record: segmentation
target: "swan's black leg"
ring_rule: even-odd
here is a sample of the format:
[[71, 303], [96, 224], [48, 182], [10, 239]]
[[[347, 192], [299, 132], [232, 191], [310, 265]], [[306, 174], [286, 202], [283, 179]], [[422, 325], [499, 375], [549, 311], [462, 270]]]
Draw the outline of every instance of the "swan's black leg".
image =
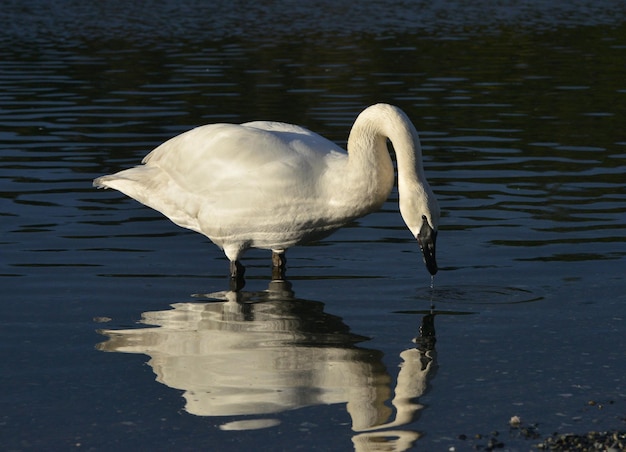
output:
[[285, 279], [286, 265], [287, 259], [284, 251], [282, 252], [278, 252], [272, 251], [272, 280], [276, 281]]
[[245, 285], [245, 281], [244, 277], [245, 271], [245, 267], [238, 261], [230, 261], [230, 291], [240, 291]]

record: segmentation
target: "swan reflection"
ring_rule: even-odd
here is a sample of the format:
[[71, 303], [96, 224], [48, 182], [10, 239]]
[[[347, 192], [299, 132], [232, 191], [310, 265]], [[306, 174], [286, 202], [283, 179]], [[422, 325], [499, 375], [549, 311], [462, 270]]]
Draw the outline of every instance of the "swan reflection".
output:
[[353, 438], [356, 449], [373, 450], [372, 445], [386, 443], [386, 450], [406, 450], [419, 436], [417, 432], [380, 429], [394, 429], [413, 422], [423, 406], [415, 400], [424, 393], [436, 366], [432, 314], [425, 315], [416, 347], [400, 352], [400, 369], [391, 408], [384, 403], [390, 399], [392, 379], [382, 361], [382, 352], [357, 345], [368, 338], [353, 334], [340, 318], [324, 312], [322, 303], [294, 298], [288, 282], [272, 282], [270, 290], [259, 293], [239, 292], [225, 292], [209, 295], [224, 301], [178, 303], [164, 311], [143, 313], [140, 323], [153, 326], [123, 330], [100, 330], [109, 339], [97, 346], [98, 350], [146, 354], [159, 382], [183, 391], [186, 412], [200, 416], [259, 416], [261, 419], [227, 422], [220, 427], [225, 430], [240, 430], [269, 427], [279, 423], [271, 414], [313, 405], [346, 403], [354, 431], [361, 432]]

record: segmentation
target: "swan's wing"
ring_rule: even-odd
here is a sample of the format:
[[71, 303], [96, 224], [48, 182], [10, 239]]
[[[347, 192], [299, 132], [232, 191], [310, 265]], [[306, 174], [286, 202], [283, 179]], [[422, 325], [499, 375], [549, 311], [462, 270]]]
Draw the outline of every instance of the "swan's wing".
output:
[[335, 144], [304, 128], [281, 123], [255, 122], [242, 125], [217, 124], [198, 127], [173, 138], [159, 146], [144, 158], [143, 165], [97, 179], [96, 185], [114, 188], [162, 213], [181, 226], [203, 233], [219, 244], [233, 237], [253, 230], [257, 231], [256, 241], [265, 234], [278, 235], [289, 229], [297, 237], [301, 229], [316, 229], [327, 213], [327, 178], [347, 161], [347, 154]]
[[227, 196], [234, 200], [234, 192], [245, 193], [252, 188], [269, 193], [280, 194], [280, 190], [314, 189], [322, 173], [327, 170], [328, 163], [346, 156], [345, 151], [330, 141], [306, 129], [288, 124], [268, 122], [255, 122], [241, 125], [217, 124], [199, 127], [171, 139], [147, 155], [143, 162], [146, 166], [157, 166], [167, 173], [175, 183], [187, 192], [218, 199]]
[[255, 121], [241, 124], [241, 126], [246, 127], [253, 128], [261, 130], [268, 131], [291, 133], [298, 135], [302, 135], [316, 137], [324, 139], [324, 138], [306, 128], [292, 124], [270, 121]]

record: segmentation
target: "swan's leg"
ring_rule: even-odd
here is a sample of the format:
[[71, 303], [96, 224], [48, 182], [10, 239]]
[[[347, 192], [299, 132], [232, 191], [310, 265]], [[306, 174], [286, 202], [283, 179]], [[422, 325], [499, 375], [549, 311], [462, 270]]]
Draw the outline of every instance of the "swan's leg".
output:
[[287, 258], [286, 260], [285, 250], [272, 250], [272, 280], [276, 281], [285, 279], [286, 266]]
[[245, 271], [245, 267], [237, 260], [233, 261], [230, 261], [230, 291], [238, 291], [242, 289], [245, 285], [245, 281], [244, 277]]

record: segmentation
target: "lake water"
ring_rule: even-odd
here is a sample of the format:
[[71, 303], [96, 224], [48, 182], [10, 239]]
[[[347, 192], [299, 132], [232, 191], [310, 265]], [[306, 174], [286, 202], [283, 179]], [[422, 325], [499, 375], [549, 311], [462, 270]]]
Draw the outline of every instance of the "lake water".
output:
[[[626, 7], [622, 1], [480, 2], [447, 1], [283, 2], [93, 2], [5, 1], [0, 19], [0, 281], [3, 294], [0, 306], [0, 442], [3, 450], [437, 450], [486, 448], [500, 441], [506, 450], [528, 450], [554, 432], [626, 429]], [[438, 244], [439, 271], [432, 287], [417, 245], [400, 218], [395, 191], [382, 210], [347, 226], [324, 241], [289, 251], [288, 284], [271, 283], [269, 253], [253, 250], [246, 255], [247, 287], [238, 297], [226, 292], [228, 264], [220, 251], [200, 235], [178, 228], [160, 215], [114, 191], [96, 191], [91, 179], [137, 164], [149, 150], [174, 135], [204, 123], [272, 119], [303, 125], [343, 145], [355, 116], [367, 105], [383, 101], [403, 108], [421, 132], [427, 175], [443, 209]], [[510, 428], [511, 416], [521, 417], [521, 428]]]

